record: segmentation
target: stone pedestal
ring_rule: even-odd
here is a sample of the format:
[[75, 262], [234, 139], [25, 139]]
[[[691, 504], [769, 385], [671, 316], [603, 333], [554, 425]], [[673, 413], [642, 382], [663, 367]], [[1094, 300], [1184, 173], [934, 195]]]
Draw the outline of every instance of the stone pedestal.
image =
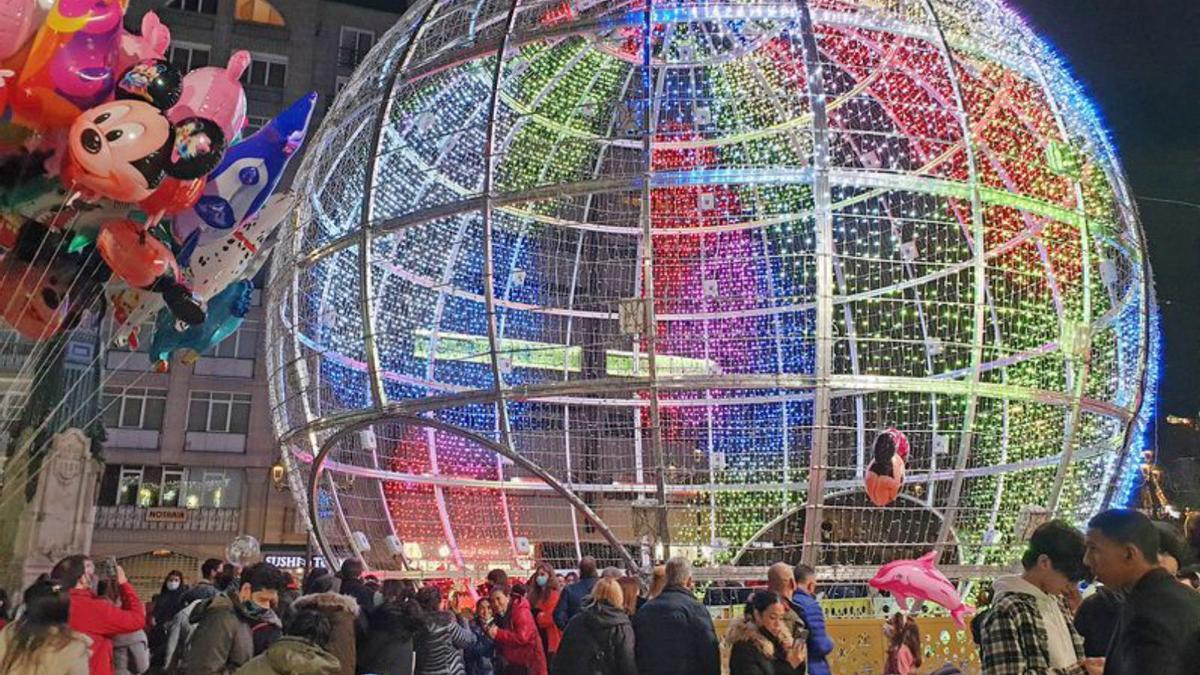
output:
[[[50, 571], [56, 562], [67, 555], [90, 552], [95, 521], [95, 499], [102, 465], [90, 453], [91, 440], [80, 430], [72, 428], [53, 436], [49, 449], [36, 476], [37, 486], [33, 500], [25, 503], [23, 492], [29, 475], [23, 471], [21, 476], [6, 476], [2, 496], [4, 500], [3, 526], [0, 532], [0, 551], [7, 551], [4, 583], [14, 594], [26, 587], [39, 575]], [[8, 461], [9, 466], [25, 465], [30, 444], [18, 444], [19, 453]]]

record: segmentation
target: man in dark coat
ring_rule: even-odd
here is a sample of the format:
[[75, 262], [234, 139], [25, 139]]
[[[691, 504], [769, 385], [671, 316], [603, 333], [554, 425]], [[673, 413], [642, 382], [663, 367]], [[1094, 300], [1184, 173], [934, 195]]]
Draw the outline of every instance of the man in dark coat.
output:
[[635, 649], [638, 672], [642, 675], [718, 675], [720, 671], [719, 644], [708, 609], [694, 597], [691, 565], [686, 558], [678, 557], [668, 560], [666, 567], [666, 586], [661, 594], [644, 605], [634, 617]]
[[562, 592], [554, 613], [554, 621], [560, 630], [564, 630], [571, 619], [580, 612], [591, 593], [598, 579], [598, 569], [596, 560], [590, 556], [586, 556], [580, 559], [579, 568], [579, 580], [565, 588]]
[[[1107, 586], [1124, 592], [1125, 596], [1117, 626], [1103, 663], [1103, 675], [1194, 675], [1200, 665], [1200, 594], [1184, 586], [1158, 565], [1159, 535], [1152, 522], [1143, 514], [1128, 509], [1113, 509], [1098, 514], [1089, 523], [1085, 561], [1097, 578]], [[1089, 673], [1101, 673], [1099, 660], [1089, 660]]]
[[191, 614], [190, 620], [196, 625], [183, 658], [183, 672], [187, 675], [227, 675], [262, 653], [281, 636], [281, 622], [270, 608], [278, 602], [278, 594], [286, 584], [285, 578], [278, 568], [268, 563], [258, 563], [243, 569], [240, 578], [241, 587], [236, 591], [227, 591], [201, 603]]

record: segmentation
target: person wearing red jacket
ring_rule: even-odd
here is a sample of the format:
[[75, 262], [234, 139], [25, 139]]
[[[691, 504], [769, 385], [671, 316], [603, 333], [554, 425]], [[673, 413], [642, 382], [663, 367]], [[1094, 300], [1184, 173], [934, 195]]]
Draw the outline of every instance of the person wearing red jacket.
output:
[[126, 578], [123, 568], [117, 567], [116, 572], [121, 606], [117, 607], [93, 591], [93, 583], [96, 579], [95, 565], [90, 558], [80, 555], [73, 555], [63, 559], [52, 569], [51, 577], [71, 589], [68, 627], [89, 637], [93, 640], [89, 669], [90, 675], [113, 675], [113, 649], [112, 638], [117, 635], [137, 631], [143, 628], [145, 621], [145, 610], [135, 591]]
[[498, 652], [505, 665], [503, 675], [547, 675], [547, 664], [540, 637], [527, 600], [522, 597], [513, 597], [508, 586], [502, 585], [492, 587], [490, 598], [498, 622], [488, 627], [488, 635], [495, 641]]
[[548, 563], [542, 562], [537, 567], [527, 583], [527, 597], [544, 646], [548, 663], [552, 662], [554, 654], [558, 651], [562, 636], [562, 632], [555, 622], [554, 615], [561, 593], [559, 582], [552, 567]]

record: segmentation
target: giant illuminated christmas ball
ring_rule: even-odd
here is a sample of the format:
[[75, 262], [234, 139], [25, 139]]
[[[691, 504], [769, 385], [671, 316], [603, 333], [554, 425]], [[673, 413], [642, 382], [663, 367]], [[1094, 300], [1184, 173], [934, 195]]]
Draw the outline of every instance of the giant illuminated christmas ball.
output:
[[[943, 566], [1007, 562], [1025, 529], [1049, 512], [1077, 521], [1128, 497], [1154, 392], [1156, 316], [1144, 241], [1127, 183], [1095, 110], [1054, 53], [1013, 13], [994, 0], [839, 0], [671, 2], [431, 0], [417, 3], [378, 43], [334, 102], [294, 184], [303, 198], [271, 266], [268, 342], [275, 420], [291, 485], [328, 556], [361, 555], [375, 569], [480, 570], [543, 558], [563, 568], [590, 552], [607, 564], [637, 563], [670, 550], [744, 566], [779, 559], [848, 566], [866, 576], [880, 562], [941, 546]], [[894, 502], [878, 507], [863, 494], [877, 433], [890, 426], [910, 441], [904, 487]]]

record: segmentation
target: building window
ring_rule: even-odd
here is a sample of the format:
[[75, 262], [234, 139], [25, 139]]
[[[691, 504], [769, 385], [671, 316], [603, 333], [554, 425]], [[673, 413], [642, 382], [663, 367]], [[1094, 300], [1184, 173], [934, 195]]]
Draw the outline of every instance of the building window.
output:
[[186, 509], [211, 508], [237, 508], [240, 504], [241, 472], [236, 470], [188, 469], [183, 491], [184, 493], [182, 505]]
[[253, 52], [250, 66], [243, 74], [241, 80], [243, 84], [277, 88], [281, 88], [285, 86], [288, 62], [287, 57]]
[[167, 0], [165, 7], [184, 11], [210, 15], [215, 15], [217, 12], [217, 0]]
[[342, 26], [340, 33], [338, 59], [339, 66], [346, 68], [355, 68], [362, 62], [373, 45], [376, 37], [374, 31]]
[[182, 469], [171, 469], [163, 468], [161, 493], [159, 505], [163, 507], [180, 507], [182, 499], [182, 493], [184, 485], [184, 473]]
[[105, 427], [112, 429], [124, 429], [161, 430], [167, 393], [166, 389], [110, 387], [104, 389], [104, 408], [103, 415]]
[[180, 70], [185, 73], [198, 68], [208, 66], [210, 62], [211, 52], [211, 47], [207, 45], [176, 40], [172, 42], [168, 55], [168, 60]]
[[235, 15], [236, 20], [282, 27], [286, 24], [281, 14], [266, 0], [237, 0]]
[[244, 129], [241, 137], [246, 138], [255, 133], [268, 124], [271, 118], [263, 116], [247, 115]]
[[209, 357], [253, 360], [256, 355], [256, 347], [262, 335], [255, 325], [247, 322], [243, 324], [240, 328], [227, 338], [210, 349], [205, 355]]
[[144, 466], [120, 466], [115, 504], [119, 506], [123, 505], [132, 506], [138, 504], [138, 496], [143, 480]]
[[251, 395], [219, 392], [194, 392], [191, 395], [189, 410], [187, 432], [202, 432], [247, 434], [250, 411]]

